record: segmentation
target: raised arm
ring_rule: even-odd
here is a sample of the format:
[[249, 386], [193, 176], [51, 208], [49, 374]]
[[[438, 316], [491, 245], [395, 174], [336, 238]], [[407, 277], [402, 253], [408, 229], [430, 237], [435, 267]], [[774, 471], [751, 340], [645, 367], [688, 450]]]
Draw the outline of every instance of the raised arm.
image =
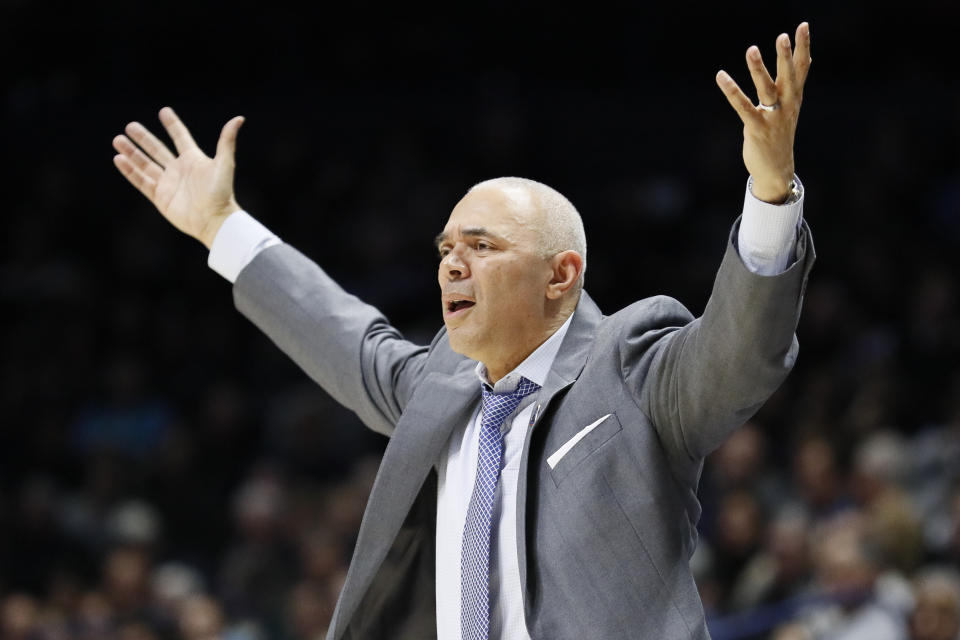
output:
[[[794, 364], [797, 352], [795, 333], [807, 275], [814, 259], [812, 242], [804, 225], [792, 247], [792, 256], [786, 267], [764, 276], [751, 269], [738, 250], [737, 229], [728, 240], [727, 250], [716, 279], [713, 291], [703, 316], [660, 338], [658, 348], [641, 357], [641, 365], [628, 370], [640, 394], [640, 403], [656, 427], [662, 441], [677, 461], [697, 461], [721, 444], [728, 434], [751, 416], [784, 380]], [[747, 50], [747, 63], [759, 97], [759, 106], [754, 105], [725, 71], [718, 74], [717, 81], [744, 124], [743, 160], [752, 177], [752, 196], [771, 203], [782, 203], [789, 198], [794, 174], [793, 145], [803, 88], [810, 62], [809, 28], [805, 22], [798, 27], [796, 52], [791, 51], [789, 38], [783, 33], [777, 38], [777, 80], [771, 79], [755, 45]], [[630, 364], [631, 350], [641, 355], [645, 336], [639, 328], [625, 338], [624, 365]], [[752, 215], [763, 215], [779, 208], [763, 205], [765, 211], [752, 211]], [[677, 325], [685, 321], [678, 311]], [[789, 233], [795, 235], [795, 220]]]
[[[235, 277], [234, 295], [237, 307], [332, 396], [357, 414], [371, 428], [389, 436], [418, 381], [428, 349], [408, 342], [377, 310], [342, 290], [321, 268], [288, 245], [272, 246], [270, 250], [260, 251]], [[160, 111], [160, 119], [178, 151], [176, 155], [141, 124], [132, 121], [113, 141], [116, 168], [177, 228], [211, 248], [225, 220], [240, 209], [233, 190], [235, 143], [243, 117], [234, 117], [223, 127], [213, 159], [204, 154], [173, 110], [167, 106]], [[244, 218], [232, 223], [234, 235]], [[230, 237], [230, 226], [222, 229]]]
[[235, 198], [233, 185], [235, 145], [238, 132], [244, 121], [242, 116], [234, 117], [224, 125], [219, 138], [215, 157], [210, 158], [199, 148], [186, 127], [170, 107], [163, 107], [158, 116], [177, 149], [177, 155], [140, 123], [131, 121], [125, 128], [126, 135], [117, 135], [112, 143], [117, 153], [113, 163], [123, 175], [155, 205], [162, 215], [178, 229], [200, 241], [209, 249], [223, 221], [232, 213], [240, 209]]

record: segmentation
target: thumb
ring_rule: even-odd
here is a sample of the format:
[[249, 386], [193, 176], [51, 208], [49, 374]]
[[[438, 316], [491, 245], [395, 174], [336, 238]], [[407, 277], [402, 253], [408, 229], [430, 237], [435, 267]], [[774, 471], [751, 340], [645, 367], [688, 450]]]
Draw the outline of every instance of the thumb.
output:
[[217, 161], [228, 160], [232, 162], [234, 157], [238, 132], [245, 120], [244, 116], [236, 116], [230, 120], [224, 125], [217, 143], [216, 156]]

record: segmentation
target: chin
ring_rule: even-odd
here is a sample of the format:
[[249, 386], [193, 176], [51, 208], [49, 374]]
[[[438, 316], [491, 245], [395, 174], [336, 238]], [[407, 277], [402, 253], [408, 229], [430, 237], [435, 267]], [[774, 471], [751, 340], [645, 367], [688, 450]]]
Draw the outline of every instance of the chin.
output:
[[455, 331], [448, 330], [448, 338], [451, 349], [456, 353], [469, 357], [468, 353], [469, 347], [462, 338], [456, 335]]
[[447, 328], [448, 340], [451, 348], [454, 352], [474, 360], [478, 360], [473, 342], [468, 335], [464, 335], [463, 328]]

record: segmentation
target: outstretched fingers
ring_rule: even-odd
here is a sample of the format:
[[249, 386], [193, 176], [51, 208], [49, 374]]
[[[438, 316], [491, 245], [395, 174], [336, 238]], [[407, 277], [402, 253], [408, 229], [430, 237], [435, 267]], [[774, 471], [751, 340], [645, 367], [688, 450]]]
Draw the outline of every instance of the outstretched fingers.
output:
[[159, 115], [161, 122], [172, 139], [179, 154], [199, 148], [193, 139], [187, 128], [175, 113], [171, 107], [165, 107], [160, 110]]
[[138, 122], [131, 122], [125, 128], [125, 132], [130, 139], [134, 142], [162, 167], [166, 167], [174, 161], [176, 157], [164, 144], [142, 125]]
[[770, 75], [763, 61], [759, 49], [755, 46], [751, 46], [746, 53], [746, 57], [747, 65], [756, 88], [759, 102], [765, 105], [775, 105], [779, 100], [777, 87]]
[[157, 181], [149, 176], [143, 171], [139, 169], [129, 157], [121, 153], [114, 156], [114, 164], [124, 177], [135, 187], [153, 203], [156, 191]]
[[809, 59], [809, 30], [804, 22], [797, 29], [797, 52], [793, 52], [789, 36], [781, 33], [776, 40], [776, 78], [771, 78], [758, 49], [752, 45], [746, 52], [747, 63], [761, 103], [755, 106], [725, 71], [717, 73], [717, 83], [744, 124], [743, 160], [753, 180], [751, 190], [756, 197], [769, 203], [781, 203], [787, 195], [789, 182], [794, 174], [793, 146], [806, 68], [804, 61]]
[[781, 90], [781, 95], [786, 98], [790, 98], [795, 92], [795, 72], [793, 64], [793, 55], [789, 36], [785, 32], [778, 36], [776, 41], [777, 61], [777, 83]]
[[163, 168], [154, 160], [148, 156], [135, 145], [125, 135], [117, 135], [113, 141], [113, 146], [116, 151], [125, 157], [138, 169], [153, 180], [158, 181], [163, 172]]
[[737, 84], [727, 72], [722, 70], [717, 73], [716, 82], [726, 97], [745, 125], [757, 119], [759, 115], [751, 100], [746, 96]]
[[793, 57], [793, 64], [795, 71], [797, 89], [798, 93], [801, 93], [807, 77], [812, 60], [810, 50], [810, 37], [809, 24], [804, 22], [797, 27], [795, 38], [795, 49]]

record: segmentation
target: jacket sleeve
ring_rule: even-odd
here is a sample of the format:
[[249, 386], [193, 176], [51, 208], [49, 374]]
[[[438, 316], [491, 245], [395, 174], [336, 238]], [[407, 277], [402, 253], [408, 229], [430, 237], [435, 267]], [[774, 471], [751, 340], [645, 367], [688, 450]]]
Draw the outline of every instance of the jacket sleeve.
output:
[[[738, 228], [735, 224], [709, 300], [701, 317], [654, 334], [644, 328], [632, 333], [629, 324], [622, 341], [621, 361], [625, 380], [637, 397], [638, 404], [654, 425], [661, 441], [672, 456], [693, 460], [701, 459], [719, 446], [731, 432], [750, 418], [779, 386], [793, 367], [799, 347], [795, 334], [808, 275], [815, 258], [811, 235], [805, 222], [797, 240], [795, 261], [783, 273], [773, 276], [756, 275], [744, 265], [735, 246]], [[678, 320], [691, 317], [679, 303], [671, 301], [677, 309], [660, 311], [664, 316]]]
[[316, 264], [288, 245], [282, 244], [263, 250], [239, 275], [233, 288], [234, 300], [238, 310], [254, 323], [286, 354], [338, 402], [355, 412], [368, 427], [389, 437], [420, 377], [428, 352], [428, 347], [415, 345], [405, 340], [378, 310], [346, 292]]

